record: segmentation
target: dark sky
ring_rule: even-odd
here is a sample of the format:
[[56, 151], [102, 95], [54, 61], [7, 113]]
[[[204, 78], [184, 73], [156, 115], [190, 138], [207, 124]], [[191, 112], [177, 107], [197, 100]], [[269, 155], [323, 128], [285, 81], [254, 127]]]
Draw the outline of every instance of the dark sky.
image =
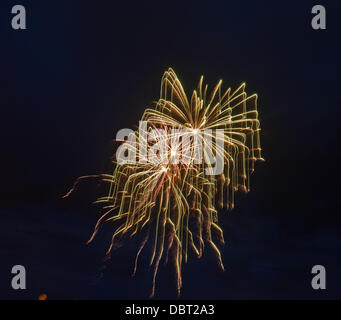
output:
[[[51, 298], [144, 298], [149, 289], [149, 282], [143, 280], [143, 271], [137, 281], [131, 281], [124, 271], [129, 268], [134, 249], [121, 250], [116, 257], [125, 266], [118, 270], [116, 262], [104, 276], [104, 283], [87, 286], [101, 265], [107, 229], [95, 247], [84, 247], [97, 216], [91, 205], [97, 188], [87, 184], [77, 192], [74, 199], [61, 202], [60, 198], [78, 176], [108, 171], [109, 159], [116, 148], [112, 141], [119, 129], [136, 126], [145, 108], [158, 98], [161, 75], [169, 67], [175, 69], [186, 90], [191, 92], [202, 73], [211, 87], [221, 78], [225, 85], [235, 87], [246, 80], [248, 93], [259, 93], [259, 107], [265, 163], [257, 163], [255, 173], [252, 177], [250, 194], [237, 198], [236, 209], [222, 218], [221, 222], [230, 238], [231, 246], [222, 253], [233, 270], [220, 276], [210, 258], [202, 264], [194, 263], [184, 271], [189, 280], [184, 285], [184, 298], [288, 298], [341, 297], [336, 283], [341, 283], [340, 275], [335, 271], [341, 267], [340, 249], [339, 140], [340, 116], [340, 28], [341, 6], [335, 1], [318, 1], [327, 8], [327, 30], [311, 29], [311, 8], [317, 1], [161, 1], [155, 3], [144, 1], [21, 1], [27, 11], [27, 31], [11, 30], [11, 8], [16, 1], [0, 1], [1, 52], [0, 86], [1, 124], [1, 224], [6, 232], [0, 236], [4, 271], [16, 263], [31, 266], [31, 289], [22, 294], [5, 287], [1, 288], [1, 298], [34, 298], [48, 288]], [[331, 270], [329, 291], [318, 295], [310, 287], [311, 267], [322, 262]], [[159, 297], [172, 297], [167, 286], [167, 277], [161, 275]], [[115, 290], [115, 271], [126, 290], [120, 295]], [[202, 291], [194, 290], [192, 285], [198, 277], [202, 278]], [[81, 259], [74, 257], [80, 247]]]

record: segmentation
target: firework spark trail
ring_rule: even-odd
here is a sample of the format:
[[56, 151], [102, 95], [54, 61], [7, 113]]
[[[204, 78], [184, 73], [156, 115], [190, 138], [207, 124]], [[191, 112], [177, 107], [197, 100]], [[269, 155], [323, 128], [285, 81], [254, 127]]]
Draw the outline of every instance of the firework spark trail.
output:
[[[262, 160], [260, 144], [260, 124], [258, 119], [257, 94], [247, 96], [244, 83], [232, 92], [229, 87], [224, 93], [221, 89], [221, 79], [208, 96], [208, 85], [204, 86], [202, 76], [189, 101], [174, 71], [170, 69], [164, 73], [161, 82], [160, 99], [156, 102], [155, 107], [146, 109], [141, 120], [146, 122], [147, 126], [142, 135], [140, 130], [135, 132], [136, 142], [128, 144], [128, 149], [136, 155], [136, 163], [123, 163], [115, 162], [116, 166], [112, 175], [101, 175], [102, 180], [109, 184], [108, 194], [95, 202], [102, 204], [105, 212], [98, 221], [90, 241], [92, 240], [103, 222], [107, 221], [116, 222], [111, 244], [107, 252], [109, 257], [117, 239], [127, 235], [131, 237], [146, 229], [146, 235], [140, 246], [136, 256], [133, 276], [136, 272], [139, 256], [148, 241], [152, 241], [153, 246], [150, 264], [153, 268], [153, 281], [151, 298], [154, 294], [157, 273], [162, 257], [167, 263], [170, 256], [175, 268], [178, 295], [182, 285], [181, 270], [183, 261], [187, 261], [189, 247], [200, 259], [205, 244], [211, 247], [217, 258], [219, 266], [224, 269], [219, 249], [213, 240], [212, 233], [224, 244], [223, 230], [218, 225], [217, 209], [225, 207], [231, 211], [234, 206], [234, 193], [239, 190], [245, 192], [250, 190], [250, 175], [254, 169], [254, 163], [258, 160]], [[171, 142], [166, 151], [166, 160], [157, 153], [151, 154], [147, 157], [141, 145], [156, 146], [158, 140]], [[213, 163], [209, 161], [205, 165], [201, 163], [199, 157], [209, 160], [214, 154], [221, 156], [224, 161], [224, 171], [218, 175], [212, 175]], [[181, 130], [191, 141], [196, 140], [199, 144], [177, 142], [178, 135], [176, 130]], [[197, 146], [210, 141], [211, 153]], [[214, 135], [206, 130], [222, 130], [222, 136]], [[152, 130], [156, 131], [158, 139], [153, 136]], [[177, 159], [181, 154], [181, 161]]]

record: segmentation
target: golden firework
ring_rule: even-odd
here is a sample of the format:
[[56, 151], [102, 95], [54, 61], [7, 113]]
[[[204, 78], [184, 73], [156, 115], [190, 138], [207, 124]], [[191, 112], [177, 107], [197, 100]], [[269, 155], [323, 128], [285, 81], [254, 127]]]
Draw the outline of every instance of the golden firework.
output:
[[[170, 257], [175, 267], [178, 294], [182, 285], [181, 271], [183, 262], [187, 261], [189, 248], [200, 258], [206, 244], [214, 250], [220, 267], [224, 269], [220, 252], [212, 237], [213, 232], [224, 245], [223, 231], [218, 224], [218, 209], [225, 207], [232, 211], [234, 204], [234, 193], [239, 190], [245, 192], [250, 190], [250, 175], [254, 169], [254, 163], [258, 160], [262, 160], [259, 134], [260, 130], [257, 107], [257, 94], [247, 96], [244, 83], [234, 91], [229, 88], [225, 91], [221, 90], [222, 80], [208, 94], [208, 85], [204, 85], [202, 76], [189, 101], [178, 78], [173, 70], [169, 69], [164, 74], [161, 81], [160, 97], [153, 108], [146, 109], [142, 117], [138, 130], [129, 134], [122, 147], [116, 154], [115, 169], [112, 175], [104, 174], [100, 176], [108, 185], [108, 194], [95, 202], [102, 204], [105, 211], [96, 224], [94, 233], [88, 242], [92, 241], [101, 224], [106, 221], [114, 222], [114, 230], [111, 243], [106, 255], [109, 255], [116, 244], [126, 236], [132, 237], [139, 232], [145, 234], [136, 256], [133, 275], [135, 274], [139, 255], [148, 241], [152, 242], [152, 252], [150, 264], [153, 268], [153, 282], [151, 296], [155, 294], [155, 283], [159, 265], [162, 258], [166, 264]], [[127, 161], [120, 161], [127, 153], [134, 156]], [[222, 166], [218, 167], [218, 159], [222, 159]]]

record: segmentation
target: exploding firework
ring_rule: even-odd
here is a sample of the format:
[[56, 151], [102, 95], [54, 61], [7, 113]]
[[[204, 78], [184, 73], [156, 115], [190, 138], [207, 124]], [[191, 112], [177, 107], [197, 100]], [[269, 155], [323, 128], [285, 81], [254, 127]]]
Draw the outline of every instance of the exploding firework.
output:
[[[160, 97], [153, 108], [146, 109], [141, 119], [139, 129], [130, 133], [116, 154], [114, 171], [112, 175], [106, 174], [101, 175], [102, 180], [108, 184], [108, 193], [96, 201], [103, 206], [104, 213], [98, 221], [89, 242], [93, 240], [102, 222], [112, 222], [114, 226], [113, 236], [107, 253], [109, 257], [114, 248], [125, 238], [141, 233], [144, 237], [137, 252], [133, 274], [135, 274], [140, 254], [148, 241], [152, 242], [152, 251], [150, 265], [153, 269], [153, 280], [151, 296], [155, 294], [155, 283], [160, 262], [163, 258], [166, 264], [170, 259], [175, 268], [178, 295], [182, 286], [181, 270], [183, 262], [187, 262], [189, 249], [200, 258], [206, 245], [212, 248], [217, 258], [219, 266], [224, 269], [220, 251], [214, 239], [224, 244], [223, 232], [218, 223], [218, 210], [224, 208], [232, 210], [234, 206], [234, 193], [239, 190], [245, 192], [250, 191], [250, 175], [254, 169], [254, 163], [258, 160], [262, 160], [260, 142], [260, 127], [257, 108], [257, 94], [247, 96], [244, 83], [234, 91], [221, 89], [221, 80], [208, 95], [208, 86], [203, 83], [202, 76], [189, 101], [178, 78], [173, 70], [169, 69], [164, 74], [161, 81]], [[80, 181], [81, 177], [76, 182], [74, 186]]]

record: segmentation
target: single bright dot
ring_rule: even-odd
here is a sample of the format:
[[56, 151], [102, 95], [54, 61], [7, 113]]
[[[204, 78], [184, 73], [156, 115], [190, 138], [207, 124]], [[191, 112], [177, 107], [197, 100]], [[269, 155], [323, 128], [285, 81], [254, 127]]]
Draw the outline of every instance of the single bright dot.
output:
[[163, 166], [162, 166], [161, 170], [162, 172], [166, 172], [167, 170], [167, 168]]
[[192, 131], [195, 135], [198, 134], [199, 130], [197, 129], [193, 129]]
[[175, 150], [171, 150], [171, 156], [175, 156], [176, 155], [176, 151]]
[[47, 295], [45, 294], [41, 294], [40, 296], [39, 294], [38, 300], [46, 300], [47, 299]]

